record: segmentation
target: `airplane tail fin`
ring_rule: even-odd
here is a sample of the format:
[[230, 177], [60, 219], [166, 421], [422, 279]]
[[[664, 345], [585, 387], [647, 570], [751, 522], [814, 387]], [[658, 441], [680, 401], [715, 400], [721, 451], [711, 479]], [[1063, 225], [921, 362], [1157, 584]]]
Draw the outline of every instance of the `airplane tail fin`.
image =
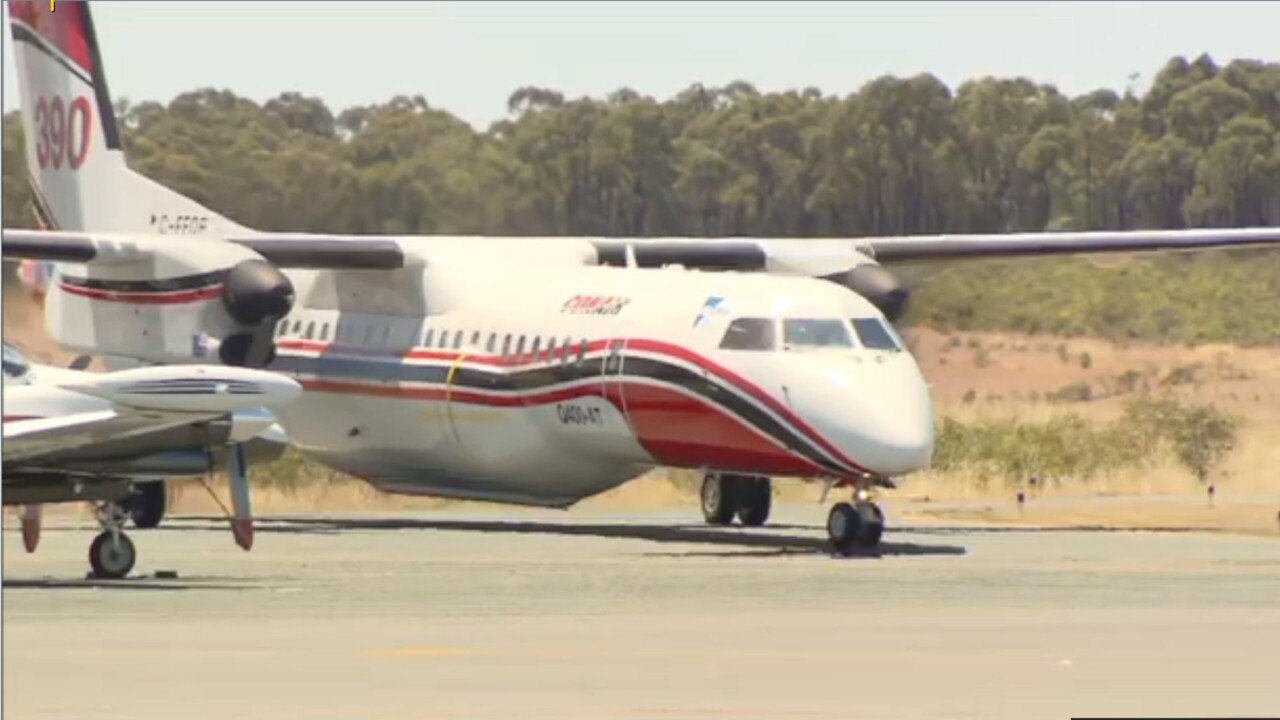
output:
[[44, 228], [59, 230], [130, 233], [137, 232], [186, 235], [221, 234], [253, 235], [257, 233], [201, 206], [196, 202], [128, 168], [107, 83], [88, 3], [67, 1], [57, 3], [53, 10], [47, 3], [24, 0], [9, 0], [8, 4], [21, 103], [27, 163], [38, 215]]

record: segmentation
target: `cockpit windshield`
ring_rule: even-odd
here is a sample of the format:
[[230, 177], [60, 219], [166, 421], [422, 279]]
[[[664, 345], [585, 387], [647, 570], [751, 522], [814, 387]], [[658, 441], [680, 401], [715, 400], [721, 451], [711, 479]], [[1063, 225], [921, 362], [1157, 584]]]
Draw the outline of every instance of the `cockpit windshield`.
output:
[[3, 371], [5, 377], [16, 378], [26, 375], [30, 368], [29, 363], [23, 354], [14, 347], [6, 343], [3, 346]]
[[835, 319], [788, 318], [783, 320], [784, 345], [788, 347], [829, 348], [853, 348], [853, 343], [848, 328], [843, 320]]
[[851, 323], [862, 345], [872, 350], [901, 351], [902, 347], [894, 332], [880, 318], [852, 318]]
[[720, 344], [720, 348], [730, 350], [771, 351], [775, 350], [777, 346], [777, 340], [774, 320], [767, 318], [737, 318], [730, 323]]

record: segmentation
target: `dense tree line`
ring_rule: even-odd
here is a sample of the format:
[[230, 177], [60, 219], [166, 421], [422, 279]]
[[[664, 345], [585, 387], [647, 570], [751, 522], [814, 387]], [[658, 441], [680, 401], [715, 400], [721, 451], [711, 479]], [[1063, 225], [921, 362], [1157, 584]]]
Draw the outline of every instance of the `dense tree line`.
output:
[[[1078, 229], [1280, 225], [1280, 64], [1238, 59], [1224, 66], [1204, 57], [1170, 59], [1144, 95], [1101, 90], [1075, 97], [1025, 79], [981, 78], [951, 89], [931, 75], [878, 78], [845, 98], [811, 89], [763, 94], [744, 81], [716, 88], [695, 85], [663, 102], [625, 89], [600, 98], [569, 99], [549, 88], [524, 87], [509, 96], [509, 117], [480, 132], [419, 96], [335, 112], [318, 99], [288, 92], [259, 105], [225, 90], [205, 89], [180, 95], [168, 103], [119, 101], [117, 111], [133, 167], [246, 224], [268, 229], [374, 233], [462, 233], [536, 235], [846, 236]], [[30, 225], [20, 122], [13, 112], [4, 118], [4, 225]], [[981, 313], [956, 314], [924, 293], [916, 312], [939, 324], [1018, 324]], [[948, 297], [961, 305], [980, 296], [982, 268], [949, 274]], [[1070, 330], [1142, 335], [1144, 330], [1105, 328], [1085, 315], [1066, 324]], [[1176, 281], [1183, 271], [1156, 263], [1145, 285]], [[1094, 282], [1082, 271], [1072, 282]], [[1258, 263], [1236, 273], [1260, 273]]]

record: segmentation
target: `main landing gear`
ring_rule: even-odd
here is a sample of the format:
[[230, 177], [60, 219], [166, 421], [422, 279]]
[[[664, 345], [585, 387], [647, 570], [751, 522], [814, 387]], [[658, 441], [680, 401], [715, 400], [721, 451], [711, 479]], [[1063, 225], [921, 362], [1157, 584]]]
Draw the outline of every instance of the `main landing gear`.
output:
[[130, 514], [115, 502], [106, 502], [95, 505], [95, 515], [103, 531], [92, 541], [89, 551], [89, 560], [94, 578], [111, 579], [122, 579], [133, 569], [137, 556], [133, 541], [121, 530]]
[[[706, 522], [713, 525], [730, 525], [736, 518], [743, 526], [756, 527], [766, 524], [770, 513], [772, 496], [771, 482], [768, 477], [711, 472], [704, 475], [700, 492], [701, 508]], [[885, 527], [885, 514], [870, 498], [870, 489], [875, 486], [894, 487], [890, 480], [869, 478], [857, 484], [852, 502], [839, 502], [830, 509], [826, 524], [828, 537], [835, 552], [845, 556], [876, 548], [880, 543]]]
[[700, 494], [702, 511], [706, 522], [715, 525], [729, 525], [736, 517], [743, 526], [754, 527], [763, 526], [767, 522], [771, 509], [772, 493], [771, 480], [767, 477], [722, 473], [707, 473], [703, 478]]
[[143, 483], [138, 483], [133, 494], [119, 502], [121, 508], [128, 513], [135, 527], [139, 529], [151, 529], [159, 526], [166, 513], [167, 501], [167, 487], [165, 481], [152, 481]]

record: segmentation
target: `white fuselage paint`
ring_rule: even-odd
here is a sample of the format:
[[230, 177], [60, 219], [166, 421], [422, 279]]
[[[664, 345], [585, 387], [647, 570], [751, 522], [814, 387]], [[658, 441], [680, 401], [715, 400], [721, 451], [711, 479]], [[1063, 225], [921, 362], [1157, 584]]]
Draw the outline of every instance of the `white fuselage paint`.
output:
[[[598, 267], [573, 240], [558, 246], [459, 242], [415, 247], [411, 266], [396, 271], [290, 270], [297, 298], [292, 313], [277, 327], [278, 358], [269, 368], [301, 380], [307, 391], [277, 414], [292, 442], [306, 455], [388, 491], [544, 506], [566, 506], [661, 466], [836, 479], [903, 474], [928, 466], [934, 437], [931, 402], [919, 369], [906, 349], [878, 350], [862, 345], [848, 322], [854, 318], [884, 321], [868, 301], [836, 284], [814, 279], [743, 273]], [[50, 286], [45, 316], [52, 335], [69, 348], [159, 363], [206, 362], [192, 340], [199, 331], [222, 337], [216, 292], [180, 302], [94, 297], [67, 291], [57, 276]], [[784, 346], [780, 323], [791, 317], [843, 321], [855, 346], [841, 349]], [[769, 318], [780, 342], [774, 351], [721, 349], [729, 322], [739, 318]], [[190, 247], [189, 268], [203, 266], [196, 243]], [[84, 276], [83, 267], [65, 266], [65, 275]]]
[[910, 353], [855, 348], [760, 351], [719, 349], [727, 327], [734, 318], [881, 318], [875, 308], [851, 291], [815, 279], [548, 265], [511, 271], [454, 269], [448, 263], [421, 270], [421, 313], [351, 312], [364, 285], [337, 299], [322, 290], [324, 272], [291, 273], [299, 298], [297, 310], [280, 326], [278, 367], [306, 384], [304, 398], [280, 412], [283, 426], [303, 452], [390, 491], [541, 505], [566, 505], [611, 488], [659, 465], [807, 476], [894, 475], [927, 466], [934, 438], [928, 391]]

